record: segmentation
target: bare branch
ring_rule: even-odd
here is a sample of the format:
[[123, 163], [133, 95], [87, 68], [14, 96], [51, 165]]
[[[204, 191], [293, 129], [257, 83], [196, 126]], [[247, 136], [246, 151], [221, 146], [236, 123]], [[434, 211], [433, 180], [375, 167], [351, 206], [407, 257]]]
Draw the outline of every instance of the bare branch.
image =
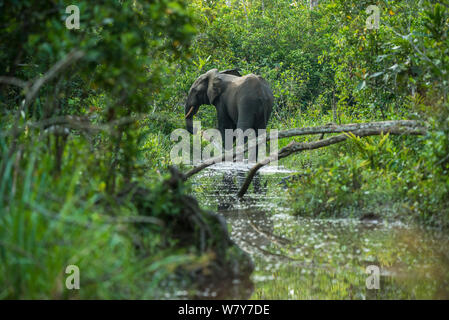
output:
[[94, 134], [98, 133], [102, 131], [109, 132], [115, 129], [113, 128], [127, 125], [143, 119], [144, 119], [145, 115], [141, 115], [136, 117], [123, 117], [105, 124], [92, 124], [88, 118], [86, 117], [68, 115], [66, 116], [59, 116], [50, 118], [37, 122], [31, 123], [27, 123], [28, 126], [32, 128], [44, 128], [56, 126], [61, 126], [61, 127], [75, 130], [79, 130]]
[[[325, 139], [307, 143], [303, 142], [292, 142], [288, 145], [280, 150], [277, 155], [272, 155], [259, 162], [251, 168], [244, 183], [238, 193], [238, 197], [243, 197], [258, 170], [271, 162], [277, 160], [284, 158], [294, 153], [306, 150], [311, 150], [320, 148], [345, 141], [350, 136], [346, 133]], [[390, 122], [387, 126], [378, 124], [377, 127], [372, 123], [368, 123], [370, 127], [353, 131], [350, 131], [355, 135], [361, 137], [384, 134], [385, 133], [389, 133], [395, 135], [423, 135], [427, 132], [425, 128], [421, 127], [401, 127], [400, 125], [392, 126]]]
[[[278, 137], [279, 139], [284, 138], [305, 135], [348, 132], [373, 128], [383, 128], [383, 130], [400, 127], [409, 128], [413, 129], [413, 128], [425, 130], [425, 128], [421, 122], [413, 120], [399, 120], [395, 121], [387, 121], [363, 123], [358, 123], [342, 125], [329, 124], [323, 126], [311, 127], [297, 128], [279, 132]], [[183, 177], [187, 179], [213, 164], [225, 161], [225, 155], [221, 155], [208, 160], [196, 166], [187, 172]], [[236, 154], [234, 158], [248, 151], [248, 147], [245, 147], [244, 151]], [[267, 136], [266, 138], [268, 142], [271, 138]]]
[[0, 83], [12, 85], [23, 88], [26, 88], [28, 84], [27, 82], [18, 78], [5, 76], [0, 76]]
[[33, 101], [41, 87], [46, 83], [52, 79], [63, 70], [76, 61], [80, 59], [84, 56], [84, 52], [80, 50], [72, 50], [69, 54], [59, 61], [54, 65], [41, 77], [34, 82], [31, 87], [27, 87], [26, 90], [25, 104], [24, 107], [25, 108]]
[[[423, 126], [421, 122], [413, 120], [397, 120], [395, 121], [382, 121], [378, 122], [358, 123], [339, 125], [332, 123], [323, 126], [311, 127], [297, 128], [279, 132], [278, 134], [278, 138], [284, 138], [296, 136], [316, 134], [324, 134], [333, 133], [350, 132], [356, 130], [360, 130], [372, 128], [377, 128], [381, 127], [385, 129], [390, 128], [401, 126], [411, 128], [422, 128]], [[269, 140], [269, 137], [266, 139]]]

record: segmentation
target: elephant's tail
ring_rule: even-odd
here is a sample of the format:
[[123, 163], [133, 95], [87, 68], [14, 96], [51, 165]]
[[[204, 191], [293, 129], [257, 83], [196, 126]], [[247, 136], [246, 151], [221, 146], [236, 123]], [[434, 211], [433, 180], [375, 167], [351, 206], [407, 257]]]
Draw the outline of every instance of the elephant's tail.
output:
[[267, 125], [270, 118], [273, 106], [273, 99], [269, 98], [265, 103], [266, 104], [264, 110], [264, 119], [265, 125]]
[[264, 121], [265, 125], [267, 125], [270, 118], [274, 102], [274, 98], [273, 93], [267, 81], [261, 77], [259, 76], [258, 76], [261, 81], [262, 85], [261, 95], [263, 96], [262, 100], [264, 112]]
[[264, 113], [264, 120], [265, 126], [268, 124], [269, 118], [271, 114], [271, 108], [265, 108]]

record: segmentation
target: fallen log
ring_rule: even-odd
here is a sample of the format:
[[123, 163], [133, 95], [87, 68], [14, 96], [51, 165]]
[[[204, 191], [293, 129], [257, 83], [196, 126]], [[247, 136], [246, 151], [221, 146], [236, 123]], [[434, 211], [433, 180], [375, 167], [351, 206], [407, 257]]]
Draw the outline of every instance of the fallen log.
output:
[[[389, 128], [396, 127], [419, 128], [424, 128], [421, 122], [413, 120], [394, 120], [392, 121], [369, 122], [367, 123], [354, 123], [350, 124], [338, 125], [331, 123], [321, 126], [310, 127], [296, 128], [283, 131], [278, 133], [278, 139], [296, 136], [320, 134], [335, 133], [350, 132], [356, 130], [368, 129], [373, 128]], [[269, 140], [269, 137], [266, 138]]]
[[[297, 128], [282, 131], [278, 133], [278, 139], [290, 137], [306, 135], [325, 134], [347, 132], [352, 132], [357, 130], [382, 129], [386, 132], [387, 129], [396, 128], [404, 128], [420, 130], [425, 130], [425, 128], [421, 122], [413, 120], [399, 120], [395, 121], [387, 121], [363, 123], [357, 123], [341, 125], [337, 125], [332, 123], [321, 126]], [[184, 174], [184, 181], [206, 168], [216, 163], [225, 161], [225, 154], [212, 158], [194, 167]], [[234, 155], [234, 159], [238, 156], [248, 151], [246, 146], [243, 151]], [[270, 136], [266, 136], [266, 141], [270, 141]]]
[[356, 136], [363, 137], [383, 134], [388, 133], [394, 135], [424, 135], [427, 131], [425, 127], [416, 122], [388, 121], [389, 122], [366, 123], [363, 129], [345, 131], [343, 127], [355, 127], [352, 123], [351, 125], [335, 126], [335, 131], [329, 131], [328, 133], [338, 132], [337, 130], [341, 130], [346, 133], [320, 140], [307, 143], [303, 142], [302, 143], [293, 141], [288, 145], [280, 150], [277, 154], [270, 156], [259, 162], [251, 168], [244, 182], [237, 195], [240, 199], [246, 193], [255, 175], [259, 169], [273, 161], [275, 161], [286, 157], [294, 153], [306, 150], [311, 150], [321, 148], [347, 140], [351, 136], [346, 132], [350, 132]]

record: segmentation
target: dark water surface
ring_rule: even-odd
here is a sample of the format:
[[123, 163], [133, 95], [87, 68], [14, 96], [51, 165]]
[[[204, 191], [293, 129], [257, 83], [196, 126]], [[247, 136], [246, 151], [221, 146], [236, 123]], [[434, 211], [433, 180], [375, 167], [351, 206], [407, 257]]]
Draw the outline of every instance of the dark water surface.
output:
[[[215, 165], [199, 173], [193, 180], [194, 194], [202, 206], [226, 217], [232, 238], [240, 247], [251, 255], [256, 267], [252, 277], [255, 287], [251, 298], [256, 299], [449, 299], [449, 237], [441, 232], [400, 223], [371, 220], [302, 218], [293, 216], [287, 191], [280, 181], [293, 173], [281, 167], [265, 167], [258, 174], [244, 199], [239, 201], [235, 196], [245, 177], [249, 166], [244, 164], [223, 164]], [[366, 284], [375, 285], [375, 277], [365, 272], [368, 265], [379, 269], [379, 289], [368, 289]]]

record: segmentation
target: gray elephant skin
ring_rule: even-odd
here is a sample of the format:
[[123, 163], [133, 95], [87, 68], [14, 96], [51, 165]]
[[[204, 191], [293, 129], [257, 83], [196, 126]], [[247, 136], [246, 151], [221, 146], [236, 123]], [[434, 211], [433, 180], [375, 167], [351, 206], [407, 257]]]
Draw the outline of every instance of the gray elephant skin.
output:
[[224, 143], [224, 134], [226, 129], [241, 129], [244, 131], [251, 128], [255, 130], [257, 135], [258, 129], [266, 129], [267, 123], [271, 114], [274, 98], [268, 83], [261, 76], [250, 74], [243, 76], [235, 69], [220, 72], [216, 69], [212, 69], [198, 77], [190, 88], [185, 107], [185, 117], [187, 130], [193, 134], [193, 116], [197, 113], [200, 106], [204, 104], [214, 105], [216, 107], [218, 122], [218, 129], [222, 136]]

